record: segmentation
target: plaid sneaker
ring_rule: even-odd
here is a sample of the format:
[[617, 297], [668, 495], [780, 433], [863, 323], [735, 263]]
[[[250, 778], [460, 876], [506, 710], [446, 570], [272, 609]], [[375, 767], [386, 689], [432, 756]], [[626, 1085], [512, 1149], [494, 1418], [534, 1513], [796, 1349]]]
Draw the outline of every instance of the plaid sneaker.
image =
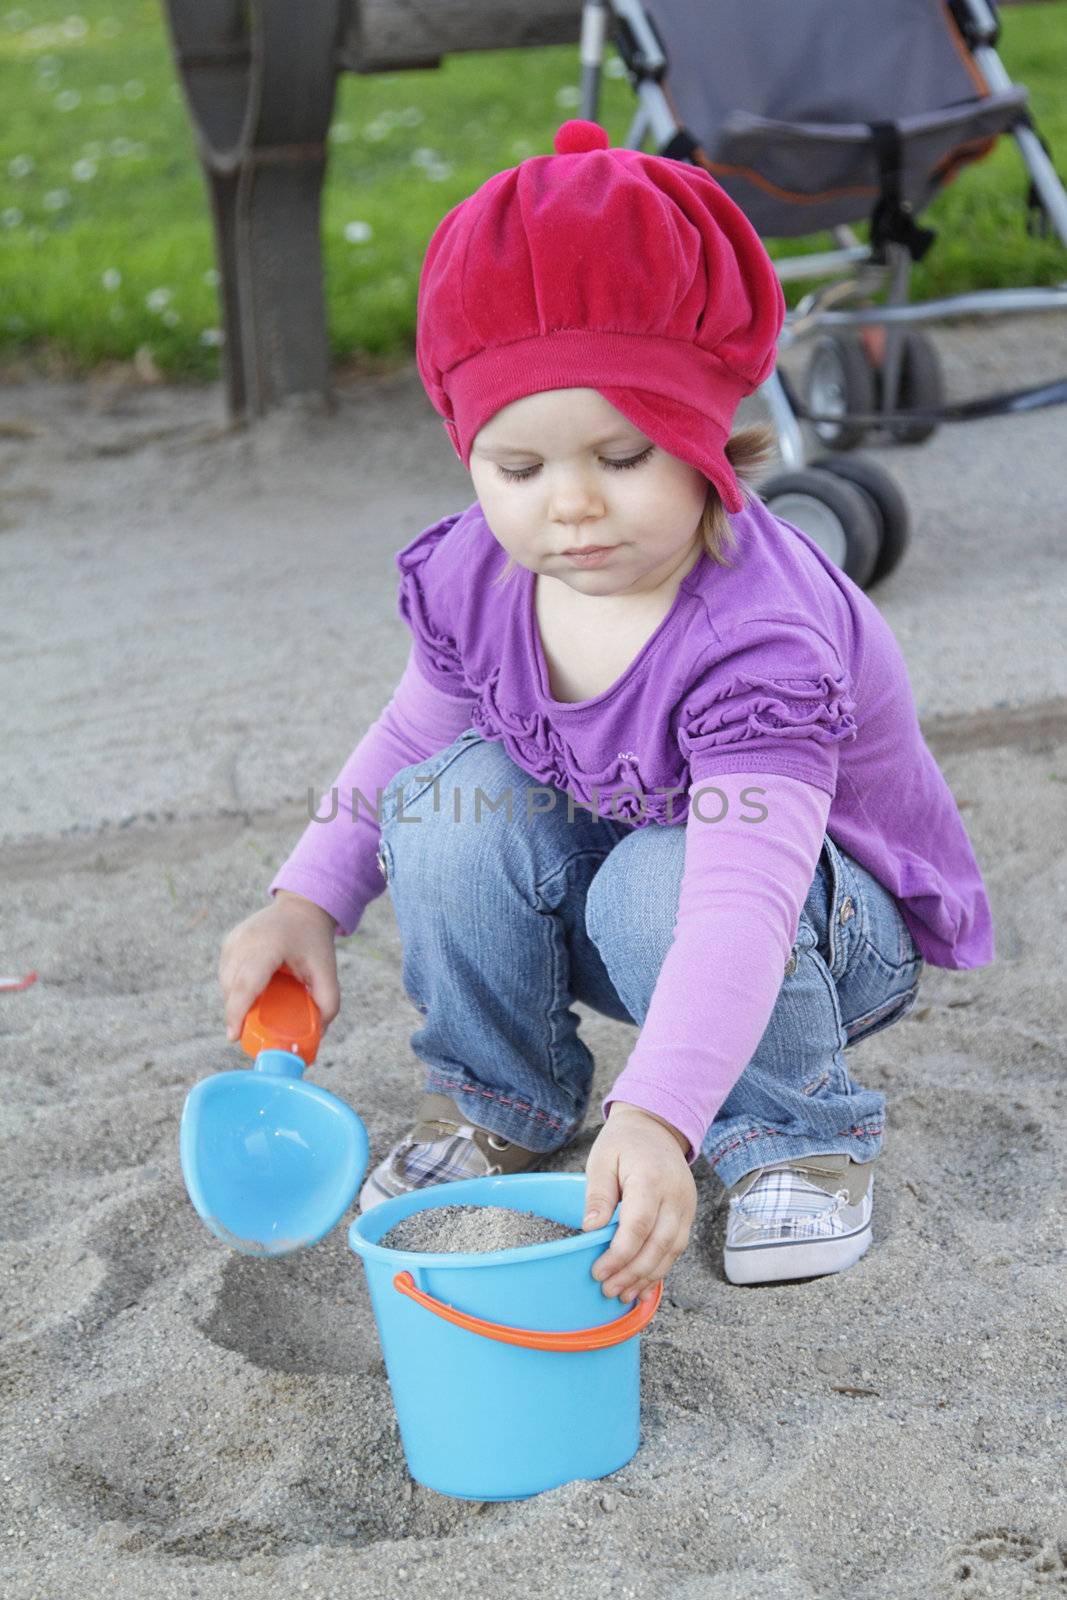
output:
[[786, 1160], [755, 1169], [730, 1188], [724, 1257], [725, 1274], [730, 1283], [745, 1285], [813, 1277], [838, 1272], [853, 1265], [867, 1250], [871, 1241], [873, 1162], [857, 1164], [846, 1154], [826, 1154]]
[[547, 1152], [533, 1152], [469, 1122], [451, 1098], [435, 1093], [424, 1096], [415, 1126], [406, 1138], [398, 1143], [367, 1177], [358, 1196], [361, 1213], [385, 1200], [415, 1189], [452, 1181], [534, 1169], [544, 1160]]

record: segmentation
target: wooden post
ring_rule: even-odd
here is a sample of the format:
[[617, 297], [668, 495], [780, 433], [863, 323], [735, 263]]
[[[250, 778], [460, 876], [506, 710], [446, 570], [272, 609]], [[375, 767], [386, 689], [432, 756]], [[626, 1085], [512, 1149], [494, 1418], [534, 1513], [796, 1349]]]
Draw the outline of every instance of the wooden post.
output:
[[339, 69], [365, 73], [438, 66], [445, 53], [577, 42], [582, 22], [579, 0], [311, 0], [163, 0], [175, 63], [195, 129], [213, 214], [224, 334], [224, 376], [229, 414], [234, 421], [261, 415], [291, 395], [311, 395], [332, 406], [321, 246], [321, 191], [326, 165], [326, 142]]
[[224, 368], [228, 410], [233, 421], [263, 414], [288, 395], [311, 394], [329, 407], [331, 396], [320, 237], [320, 196], [326, 161], [326, 135], [333, 109], [337, 43], [342, 24], [343, 0], [319, 0], [301, 9], [281, 0], [164, 0], [177, 68], [195, 128], [214, 219], [224, 337]]

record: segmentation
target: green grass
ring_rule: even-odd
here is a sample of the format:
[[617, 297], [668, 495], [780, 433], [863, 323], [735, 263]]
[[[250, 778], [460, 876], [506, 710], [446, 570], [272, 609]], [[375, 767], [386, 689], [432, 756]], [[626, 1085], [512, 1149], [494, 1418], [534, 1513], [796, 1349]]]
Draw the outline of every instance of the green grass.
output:
[[[0, 98], [6, 108], [0, 133], [0, 351], [45, 351], [80, 370], [148, 347], [160, 369], [175, 377], [210, 378], [220, 370], [211, 224], [191, 127], [176, 81], [159, 0], [85, 0], [18, 0], [0, 15]], [[331, 344], [335, 356], [407, 357], [412, 349], [417, 279], [424, 246], [441, 216], [493, 172], [530, 154], [548, 151], [557, 123], [575, 114], [576, 49], [552, 49], [453, 56], [438, 71], [341, 78], [332, 129], [323, 227]], [[1063, 246], [1027, 237], [1024, 226], [1027, 177], [1014, 141], [1002, 140], [990, 158], [964, 172], [923, 215], [941, 237], [913, 278], [913, 298], [924, 299], [969, 288], [1058, 282], [1067, 275]], [[1004, 9], [1000, 54], [1013, 78], [1028, 87], [1037, 124], [1067, 175], [1067, 1]], [[614, 144], [624, 141], [634, 102], [626, 79], [605, 79], [601, 116]], [[823, 234], [801, 241], [767, 241], [772, 253], [796, 253], [830, 245]], [[807, 285], [789, 285], [791, 305]]]

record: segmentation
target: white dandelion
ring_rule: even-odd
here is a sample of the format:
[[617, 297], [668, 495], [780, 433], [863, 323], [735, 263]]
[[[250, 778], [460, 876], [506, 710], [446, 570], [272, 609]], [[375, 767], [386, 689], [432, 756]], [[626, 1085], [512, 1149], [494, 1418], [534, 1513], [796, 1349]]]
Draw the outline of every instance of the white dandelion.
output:
[[120, 270], [116, 268], [108, 268], [101, 274], [101, 283], [104, 289], [110, 291], [115, 291], [120, 287], [122, 280], [122, 276]]
[[71, 169], [72, 177], [79, 182], [87, 182], [95, 178], [98, 169], [95, 161], [88, 159], [82, 159], [74, 163]]
[[357, 244], [366, 242], [373, 237], [373, 228], [369, 223], [359, 220], [353, 220], [346, 224], [343, 231], [344, 237], [347, 242]]
[[579, 88], [572, 85], [565, 85], [556, 91], [555, 100], [556, 105], [562, 108], [573, 108], [579, 105], [581, 97]]
[[397, 112], [387, 110], [364, 126], [364, 136], [372, 141], [377, 142], [387, 137], [398, 124], [399, 116]]
[[454, 169], [451, 164], [444, 160], [437, 151], [426, 148], [420, 148], [412, 153], [411, 162], [422, 170], [429, 181], [442, 181], [451, 175]]
[[149, 292], [145, 300], [146, 307], [150, 310], [156, 312], [161, 312], [169, 305], [173, 298], [173, 291], [167, 287], [158, 287]]
[[94, 92], [94, 98], [97, 104], [104, 106], [110, 106], [115, 104], [117, 99], [117, 92], [112, 84], [103, 84], [97, 86]]
[[19, 154], [11, 159], [8, 163], [8, 171], [11, 178], [20, 179], [27, 176], [34, 171], [35, 165], [33, 158], [27, 154]]
[[217, 328], [206, 328], [200, 333], [199, 341], [204, 347], [215, 348], [221, 346], [224, 342], [224, 336], [223, 331]]
[[11, 229], [18, 227], [23, 220], [23, 212], [19, 209], [15, 207], [9, 207], [0, 212], [0, 223], [4, 228]]
[[77, 108], [81, 103], [81, 94], [78, 90], [68, 89], [60, 92], [57, 96], [55, 102], [56, 108], [63, 112], [68, 112]]
[[124, 83], [122, 92], [125, 98], [132, 101], [137, 100], [143, 97], [145, 92], [145, 84], [140, 80], [132, 79]]
[[207, 270], [203, 276], [203, 280], [208, 286], [216, 287], [220, 281], [220, 275], [217, 269], [213, 267]]
[[55, 212], [60, 210], [69, 205], [71, 198], [69, 191], [61, 189], [47, 191], [43, 198], [42, 203], [45, 210]]
[[86, 37], [89, 31], [88, 25], [83, 17], [76, 15], [70, 15], [59, 26], [61, 32], [65, 39], [72, 41], [80, 40]]

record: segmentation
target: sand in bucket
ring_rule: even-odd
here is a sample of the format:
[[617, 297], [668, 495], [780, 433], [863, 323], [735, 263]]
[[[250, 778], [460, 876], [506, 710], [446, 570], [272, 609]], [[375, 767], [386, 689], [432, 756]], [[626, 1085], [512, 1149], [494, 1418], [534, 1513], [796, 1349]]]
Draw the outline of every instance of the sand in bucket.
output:
[[516, 1248], [574, 1237], [577, 1231], [534, 1213], [496, 1206], [473, 1206], [450, 1205], [413, 1213], [400, 1221], [379, 1241], [384, 1247], [403, 1251], [477, 1253]]

